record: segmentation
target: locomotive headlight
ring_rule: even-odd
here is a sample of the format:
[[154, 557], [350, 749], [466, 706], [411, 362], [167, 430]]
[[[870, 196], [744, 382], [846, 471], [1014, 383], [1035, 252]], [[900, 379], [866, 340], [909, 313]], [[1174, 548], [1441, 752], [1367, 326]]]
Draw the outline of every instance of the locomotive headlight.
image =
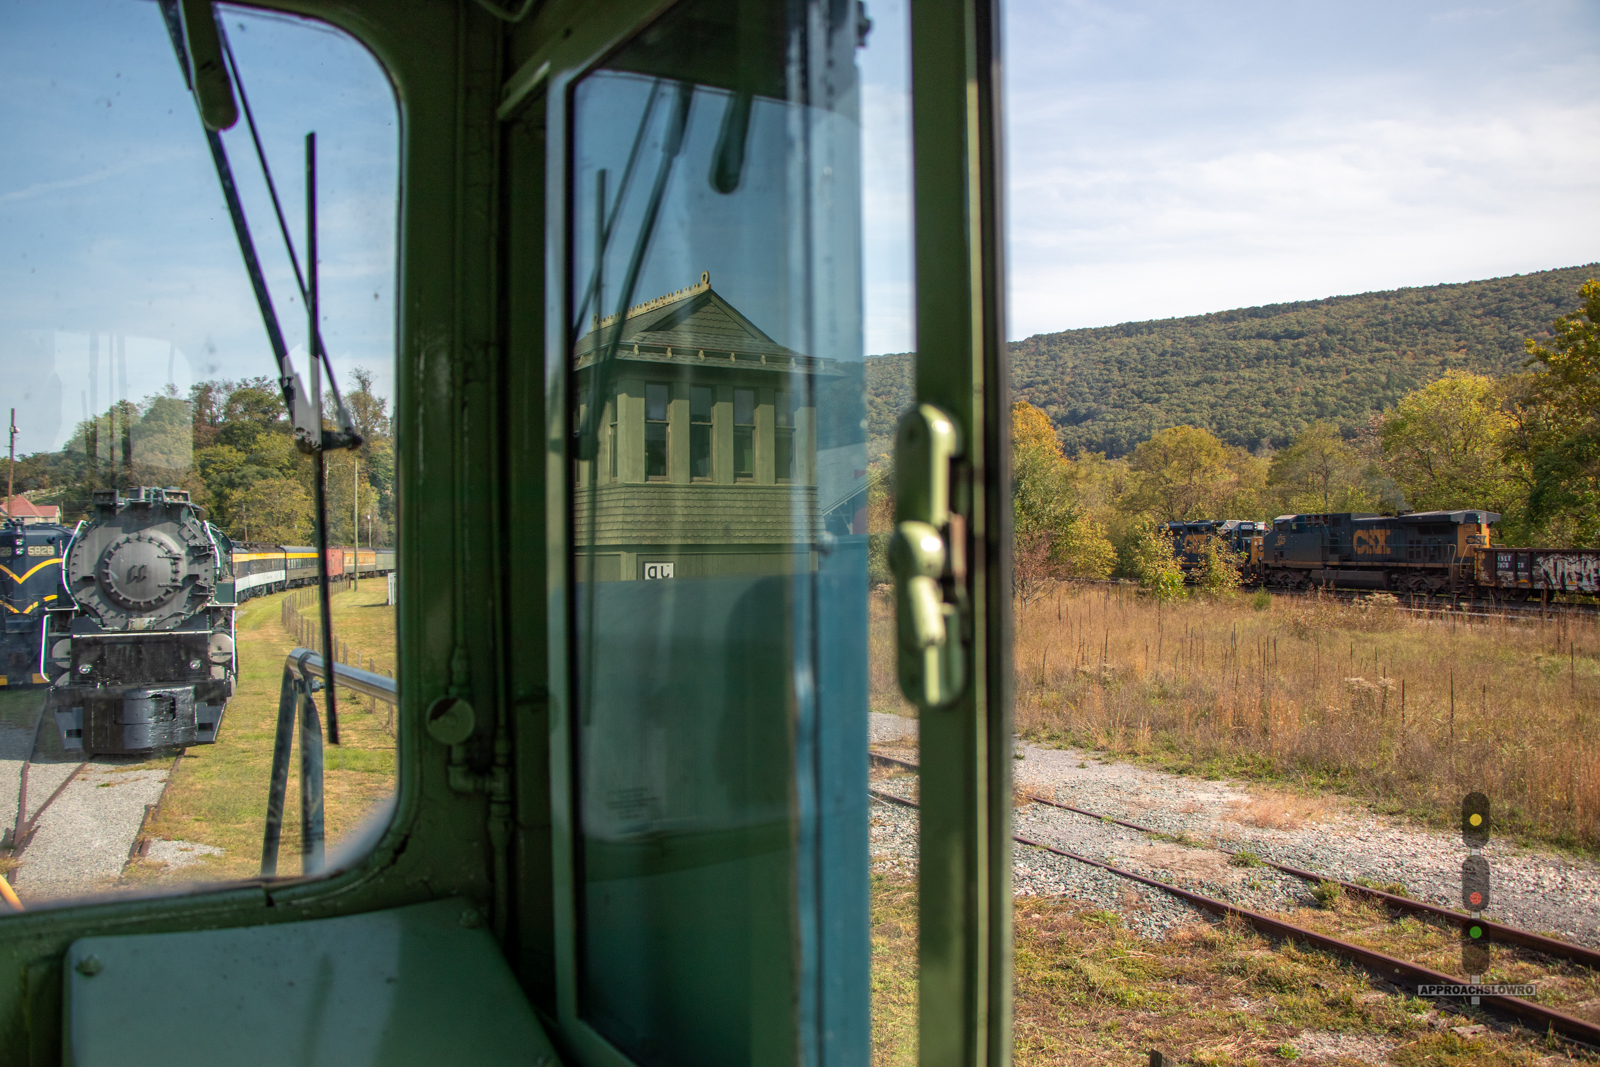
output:
[[78, 673], [82, 675], [86, 675], [91, 672], [92, 666], [87, 663], [80, 663], [77, 668]]
[[201, 661], [198, 659], [191, 659], [188, 663], [188, 668], [191, 670], [198, 670], [201, 665]]

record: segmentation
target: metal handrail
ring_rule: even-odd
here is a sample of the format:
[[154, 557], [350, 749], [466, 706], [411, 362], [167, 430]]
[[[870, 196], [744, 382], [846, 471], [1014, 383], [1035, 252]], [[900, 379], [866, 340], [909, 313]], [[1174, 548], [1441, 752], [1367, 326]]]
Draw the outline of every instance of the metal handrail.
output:
[[[286, 657], [282, 680], [262, 850], [261, 875], [276, 876], [291, 753], [297, 722], [300, 735], [299, 781], [300, 785], [302, 874], [320, 873], [325, 863], [323, 729], [313, 693], [323, 688], [329, 665], [321, 654], [302, 648], [294, 648]], [[398, 698], [394, 679], [344, 664], [332, 663], [333, 683], [393, 704]]]
[[[337, 685], [391, 704], [398, 702], [396, 679], [349, 665], [336, 662], [332, 665]], [[288, 653], [284, 669], [297, 671], [301, 669], [302, 662], [320, 678], [324, 675], [324, 660], [320, 654], [303, 648], [297, 648]]]

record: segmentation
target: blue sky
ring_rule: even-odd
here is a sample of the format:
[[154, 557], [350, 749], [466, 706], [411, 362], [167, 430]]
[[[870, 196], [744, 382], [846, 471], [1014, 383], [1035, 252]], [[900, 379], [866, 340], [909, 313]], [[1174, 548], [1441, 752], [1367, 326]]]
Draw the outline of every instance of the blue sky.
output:
[[[1164, 3], [1012, 0], [1006, 7], [1009, 336], [1401, 286], [1470, 280], [1600, 260], [1600, 7], [1591, 0]], [[146, 0], [0, 0], [0, 391], [0, 407], [18, 405], [22, 452], [59, 446], [89, 406], [203, 379], [271, 373], [271, 360], [201, 136], [154, 5]], [[228, 21], [297, 240], [302, 240], [302, 134], [316, 128], [321, 142], [325, 330], [337, 367], [370, 366], [386, 394], [392, 382], [397, 119], [392, 91], [375, 61], [336, 33], [237, 12]], [[862, 191], [867, 353], [911, 349], [906, 0], [868, 0], [876, 27], [862, 55]], [[304, 320], [242, 126], [226, 135], [287, 335], [302, 345]], [[98, 348], [98, 375], [89, 375], [91, 344]]]
[[[1465, 281], [1600, 260], [1600, 5], [1590, 0], [1526, 0], [1519, 2], [1215, 0], [1008, 0], [1005, 10], [1009, 337], [1403, 286]], [[876, 28], [862, 59], [867, 262], [867, 352], [910, 349], [903, 1], [867, 0]]]
[[[0, 217], [0, 407], [18, 407], [19, 453], [59, 447], [86, 413], [123, 398], [138, 400], [170, 385], [182, 393], [195, 380], [274, 374], [273, 363], [194, 108], [184, 86], [156, 5], [145, 0], [0, 0]], [[315, 128], [319, 139], [319, 200], [324, 335], [343, 383], [357, 363], [374, 369], [385, 392], [392, 378], [398, 127], [392, 90], [374, 59], [344, 36], [303, 23], [234, 12], [226, 21], [302, 260], [304, 229], [304, 133]], [[285, 334], [304, 354], [305, 316], [242, 122], [225, 136]]]
[[1441, 2], [1437, 0], [1106, 3], [1077, 0], [1012, 0], [1007, 9], [1010, 336], [1394, 287], [1457, 282], [1600, 260], [1600, 5], [1588, 0]]

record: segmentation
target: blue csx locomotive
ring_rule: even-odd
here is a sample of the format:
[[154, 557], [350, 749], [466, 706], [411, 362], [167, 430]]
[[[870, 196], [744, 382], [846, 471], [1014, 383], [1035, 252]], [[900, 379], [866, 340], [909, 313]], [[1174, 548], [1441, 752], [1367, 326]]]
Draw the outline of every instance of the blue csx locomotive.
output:
[[1173, 540], [1174, 554], [1187, 574], [1198, 570], [1208, 541], [1218, 539], [1236, 555], [1243, 581], [1279, 589], [1346, 588], [1414, 595], [1460, 595], [1516, 600], [1535, 596], [1600, 594], [1600, 550], [1520, 547], [1493, 544], [1491, 528], [1501, 516], [1478, 508], [1383, 515], [1350, 513], [1280, 515], [1269, 525], [1243, 520], [1201, 520], [1163, 524], [1162, 528]]
[[1267, 531], [1267, 524], [1249, 520], [1227, 519], [1223, 520], [1197, 520], [1166, 523], [1159, 527], [1172, 537], [1175, 557], [1186, 575], [1196, 572], [1204, 562], [1205, 548], [1215, 538], [1242, 563], [1253, 560], [1252, 552], [1255, 540]]
[[4, 654], [4, 671], [0, 684], [11, 687], [46, 683], [44, 638], [47, 613], [60, 601], [61, 563], [72, 532], [66, 527], [47, 523], [24, 524], [8, 521], [0, 525], [0, 610], [4, 623], [0, 654]]

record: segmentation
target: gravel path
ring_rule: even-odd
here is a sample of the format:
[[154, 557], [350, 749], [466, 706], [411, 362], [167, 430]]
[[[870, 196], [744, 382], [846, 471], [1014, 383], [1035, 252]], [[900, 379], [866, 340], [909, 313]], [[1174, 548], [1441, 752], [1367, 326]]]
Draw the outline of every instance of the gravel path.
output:
[[[23, 768], [27, 765], [28, 818], [38, 817], [37, 829], [18, 858], [19, 866], [9, 879], [25, 904], [107, 892], [121, 875], [145, 816], [145, 806], [159, 801], [167, 781], [170, 767], [149, 768], [147, 756], [99, 756], [84, 764], [79, 753], [63, 752], [53, 723], [45, 723], [37, 735], [13, 722], [0, 722], [0, 825], [9, 830], [17, 819]], [[185, 864], [192, 849], [177, 848], [169, 863]], [[52, 802], [51, 797], [70, 777], [71, 781]]]
[[[1449, 907], [1457, 906], [1464, 849], [1457, 834], [1421, 828], [1402, 820], [1374, 814], [1357, 804], [1338, 798], [1296, 797], [1237, 782], [1207, 781], [1103, 761], [1088, 753], [1018, 744], [1013, 776], [1019, 789], [1213, 846], [1250, 851], [1261, 857], [1350, 880], [1401, 883], [1412, 897]], [[1014, 832], [1251, 909], [1277, 911], [1311, 903], [1309, 884], [1266, 867], [1235, 867], [1215, 848], [1189, 847], [1043, 805], [1026, 803], [1015, 810]], [[1588, 945], [1600, 947], [1600, 864], [1542, 849], [1523, 849], [1499, 839], [1484, 852], [1494, 870], [1492, 919]], [[1017, 895], [1067, 896], [1122, 913], [1133, 929], [1155, 937], [1201, 913], [1164, 893], [1050, 853], [1017, 844], [1015, 877]], [[871, 807], [874, 870], [915, 870], [916, 812], [877, 801]], [[877, 750], [915, 761], [914, 736], [875, 715], [872, 730]], [[915, 776], [873, 772], [878, 788], [914, 799]]]
[[[34, 836], [23, 853], [13, 886], [25, 903], [108, 891], [122, 872], [145, 814], [145, 805], [158, 802], [168, 778], [168, 769], [124, 770], [128, 764], [146, 762], [133, 757], [95, 757], [44, 812]], [[30, 807], [47, 799], [55, 784], [71, 772], [73, 764], [45, 764], [34, 769], [56, 777], [47, 791], [30, 771]]]

